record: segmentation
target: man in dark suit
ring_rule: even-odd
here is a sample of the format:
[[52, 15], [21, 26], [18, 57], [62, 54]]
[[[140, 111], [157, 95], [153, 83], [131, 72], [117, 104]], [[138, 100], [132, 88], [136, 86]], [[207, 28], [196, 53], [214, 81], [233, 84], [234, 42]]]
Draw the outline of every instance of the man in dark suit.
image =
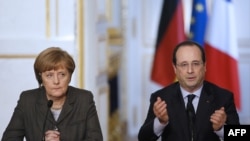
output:
[[[156, 141], [160, 136], [162, 141], [218, 141], [224, 138], [224, 124], [240, 124], [238, 114], [234, 102], [233, 93], [216, 85], [204, 80], [206, 69], [206, 61], [204, 49], [198, 43], [191, 41], [184, 41], [177, 45], [175, 49], [174, 49], [172, 61], [174, 70], [178, 81], [155, 92], [151, 95], [148, 113], [144, 123], [141, 127], [138, 136], [139, 141]], [[193, 95], [194, 99], [187, 105], [189, 95]], [[193, 115], [190, 109], [188, 105], [193, 105]], [[190, 114], [193, 117], [189, 117]]]

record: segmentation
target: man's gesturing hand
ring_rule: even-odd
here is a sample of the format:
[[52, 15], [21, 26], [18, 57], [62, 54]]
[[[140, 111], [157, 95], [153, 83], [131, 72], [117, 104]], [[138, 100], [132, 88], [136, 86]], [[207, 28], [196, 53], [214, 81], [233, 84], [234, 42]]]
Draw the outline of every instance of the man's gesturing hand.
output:
[[159, 119], [160, 123], [165, 124], [167, 123], [169, 119], [167, 109], [167, 105], [165, 101], [164, 101], [159, 97], [157, 97], [157, 100], [154, 104], [153, 109], [155, 116]]
[[212, 123], [212, 124], [214, 131], [217, 131], [222, 128], [223, 125], [225, 124], [227, 116], [225, 112], [225, 108], [223, 107], [222, 106], [219, 110], [215, 110], [215, 112], [211, 115], [210, 120]]

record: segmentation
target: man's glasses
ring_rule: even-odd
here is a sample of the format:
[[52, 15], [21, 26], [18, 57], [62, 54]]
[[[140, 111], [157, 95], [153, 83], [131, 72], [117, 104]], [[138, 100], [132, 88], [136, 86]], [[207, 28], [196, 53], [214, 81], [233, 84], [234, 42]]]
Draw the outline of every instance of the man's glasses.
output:
[[[203, 64], [203, 62], [197, 61], [191, 63], [191, 67], [194, 69], [200, 68]], [[190, 66], [190, 64], [185, 62], [179, 64], [175, 64], [182, 69], [185, 70], [183, 69], [188, 69]]]

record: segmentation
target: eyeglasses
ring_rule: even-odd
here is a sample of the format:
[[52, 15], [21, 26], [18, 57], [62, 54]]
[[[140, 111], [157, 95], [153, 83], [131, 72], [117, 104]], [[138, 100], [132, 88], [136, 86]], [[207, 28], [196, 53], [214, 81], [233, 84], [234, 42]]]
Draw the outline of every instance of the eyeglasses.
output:
[[[191, 67], [194, 69], [200, 68], [201, 65], [203, 65], [203, 62], [196, 61], [191, 63]], [[183, 62], [185, 63], [175, 64], [178, 66], [182, 69], [185, 70], [183, 69], [188, 69], [190, 65], [189, 63]]]

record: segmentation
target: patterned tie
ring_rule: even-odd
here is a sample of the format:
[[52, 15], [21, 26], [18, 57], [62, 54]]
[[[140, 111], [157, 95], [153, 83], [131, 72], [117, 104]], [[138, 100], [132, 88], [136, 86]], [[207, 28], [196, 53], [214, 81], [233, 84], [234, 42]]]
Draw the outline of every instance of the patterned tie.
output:
[[195, 112], [192, 102], [195, 97], [195, 95], [193, 94], [189, 94], [188, 96], [187, 111], [188, 119], [189, 123], [189, 127], [191, 136], [191, 141], [195, 140], [194, 139], [194, 130], [195, 116]]

